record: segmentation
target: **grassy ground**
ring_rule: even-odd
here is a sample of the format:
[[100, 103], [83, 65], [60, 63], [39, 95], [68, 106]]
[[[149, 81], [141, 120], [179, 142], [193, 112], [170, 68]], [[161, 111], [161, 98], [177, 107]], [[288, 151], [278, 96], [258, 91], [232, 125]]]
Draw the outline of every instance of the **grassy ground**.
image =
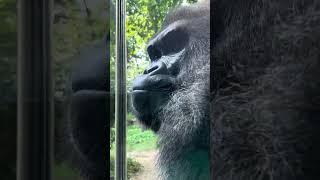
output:
[[[157, 138], [155, 134], [152, 131], [148, 130], [144, 130], [140, 127], [136, 125], [131, 125], [127, 127], [127, 151], [128, 153], [133, 152], [140, 152], [145, 151], [152, 150], [157, 148]], [[133, 159], [129, 158], [128, 157], [127, 163], [128, 161], [128, 176], [131, 177], [141, 171], [143, 167]], [[113, 144], [111, 149], [110, 152], [110, 167], [111, 175], [114, 174], [114, 164], [115, 148], [115, 144]]]
[[[155, 134], [152, 131], [148, 130], [144, 130], [140, 127], [136, 125], [132, 125], [127, 127], [127, 152], [138, 151], [145, 151], [155, 149], [157, 148], [157, 138]], [[110, 151], [110, 154], [115, 154], [115, 145], [113, 141], [112, 147]]]
[[[138, 126], [136, 125], [130, 125], [127, 129], [127, 152], [135, 154], [136, 153], [146, 152], [151, 150], [155, 150], [157, 147], [157, 138], [153, 132], [149, 130], [144, 130]], [[65, 164], [55, 164], [54, 169], [54, 179], [57, 180], [78, 180], [80, 179], [79, 172]], [[135, 159], [129, 158], [128, 157], [127, 164], [128, 162], [127, 168], [128, 166], [128, 176], [131, 177], [136, 174], [140, 172], [143, 168], [141, 164], [138, 163]], [[111, 149], [110, 152], [110, 171], [111, 175], [114, 175], [114, 166], [115, 148], [115, 144], [113, 144]]]
[[128, 152], [135, 151], [144, 151], [154, 149], [156, 149], [157, 143], [157, 138], [153, 132], [149, 130], [142, 130], [141, 127], [135, 126], [137, 125], [133, 125], [128, 127], [127, 138], [127, 150]]
[[[127, 129], [127, 152], [138, 151], [145, 151], [155, 149], [157, 148], [157, 138], [155, 134], [152, 131], [148, 130], [144, 130], [140, 127], [136, 125], [129, 125]], [[115, 154], [115, 145], [113, 142], [110, 152], [110, 154]]]

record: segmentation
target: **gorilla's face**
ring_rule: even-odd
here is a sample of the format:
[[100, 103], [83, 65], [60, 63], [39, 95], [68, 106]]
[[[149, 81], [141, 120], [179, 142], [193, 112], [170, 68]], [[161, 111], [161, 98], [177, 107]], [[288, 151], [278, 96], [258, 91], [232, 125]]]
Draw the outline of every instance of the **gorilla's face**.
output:
[[176, 23], [169, 26], [150, 41], [147, 49], [151, 62], [150, 67], [145, 70], [144, 73], [136, 78], [133, 83], [133, 105], [136, 111], [137, 116], [146, 126], [151, 128], [157, 132], [161, 124], [157, 115], [168, 101], [173, 92], [179, 88], [179, 74], [181, 74], [182, 62], [186, 60], [186, 48], [189, 41], [189, 36], [186, 29], [184, 28], [182, 23]]
[[[185, 121], [193, 119], [203, 119], [204, 114], [201, 111], [208, 105], [203, 105], [203, 101], [209, 89], [209, 45], [210, 41], [209, 22], [209, 18], [208, 7], [201, 7], [204, 11], [195, 13], [191, 10], [196, 7], [190, 6], [181, 8], [168, 15], [164, 23], [162, 31], [155, 35], [148, 43], [147, 50], [152, 64], [145, 70], [143, 74], [139, 76], [134, 80], [132, 97], [134, 110], [136, 115], [141, 122], [148, 127], [157, 132], [166, 120], [170, 119], [178, 123], [175, 119], [185, 118]], [[193, 18], [187, 17], [194, 13]]]
[[150, 67], [145, 70], [144, 73], [136, 78], [133, 83], [132, 101], [136, 117], [147, 127], [158, 133], [159, 151], [157, 165], [159, 168], [159, 175], [164, 179], [209, 179], [209, 159], [208, 155], [209, 147], [209, 108], [210, 50], [210, 15], [208, 0], [206, 3], [189, 6], [181, 7], [168, 15], [165, 20], [162, 30], [150, 40], [147, 49], [150, 57], [151, 63]]

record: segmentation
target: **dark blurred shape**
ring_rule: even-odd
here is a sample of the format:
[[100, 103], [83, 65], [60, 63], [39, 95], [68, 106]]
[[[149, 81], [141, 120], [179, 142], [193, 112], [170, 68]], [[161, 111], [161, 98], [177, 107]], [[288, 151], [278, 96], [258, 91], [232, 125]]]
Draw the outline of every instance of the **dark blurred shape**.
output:
[[69, 106], [64, 112], [68, 114], [65, 118], [66, 122], [62, 121], [60, 124], [61, 128], [65, 130], [64, 142], [58, 149], [63, 152], [59, 154], [58, 159], [69, 160], [73, 166], [80, 170], [81, 175], [87, 179], [105, 179], [108, 175], [107, 165], [109, 161], [109, 142], [110, 100], [109, 61], [109, 40], [107, 37], [107, 42], [104, 40], [81, 49], [79, 56], [75, 57], [78, 60], [73, 64], [71, 82], [72, 90], [69, 98], [70, 100], [67, 106]]

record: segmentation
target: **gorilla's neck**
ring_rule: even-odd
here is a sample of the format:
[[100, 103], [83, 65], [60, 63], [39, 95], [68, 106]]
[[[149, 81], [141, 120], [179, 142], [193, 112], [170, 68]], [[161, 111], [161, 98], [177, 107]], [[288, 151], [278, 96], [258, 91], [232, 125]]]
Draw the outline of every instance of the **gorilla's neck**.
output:
[[172, 161], [164, 167], [160, 167], [160, 169], [161, 177], [166, 180], [197, 180], [201, 179], [202, 180], [206, 180], [210, 179], [209, 158], [209, 152], [206, 150], [197, 150], [195, 151], [191, 151], [184, 154], [180, 158], [175, 161]]
[[195, 82], [193, 82], [173, 94], [170, 100], [159, 115], [161, 119], [161, 126], [158, 132], [159, 138], [160, 149], [158, 164], [160, 168], [161, 176], [168, 180], [183, 180], [188, 179], [192, 180], [201, 179], [209, 179], [209, 161], [208, 157], [209, 147], [209, 91], [208, 82], [209, 80], [205, 74], [209, 72], [207, 67], [203, 67], [197, 77]]

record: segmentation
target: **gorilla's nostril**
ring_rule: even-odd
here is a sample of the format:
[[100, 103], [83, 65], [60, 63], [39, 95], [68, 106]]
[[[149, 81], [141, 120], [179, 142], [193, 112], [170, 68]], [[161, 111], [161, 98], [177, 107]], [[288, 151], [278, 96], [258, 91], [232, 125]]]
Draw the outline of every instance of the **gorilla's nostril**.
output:
[[145, 74], [148, 74], [156, 70], [157, 68], [158, 70], [158, 66], [154, 66], [146, 70], [148, 72]]
[[168, 70], [166, 66], [166, 64], [162, 63], [164, 62], [159, 61], [157, 62], [152, 63], [150, 67], [149, 68], [145, 70], [143, 74], [146, 75], [147, 75], [151, 76], [160, 74], [164, 75], [168, 75], [169, 74]]

